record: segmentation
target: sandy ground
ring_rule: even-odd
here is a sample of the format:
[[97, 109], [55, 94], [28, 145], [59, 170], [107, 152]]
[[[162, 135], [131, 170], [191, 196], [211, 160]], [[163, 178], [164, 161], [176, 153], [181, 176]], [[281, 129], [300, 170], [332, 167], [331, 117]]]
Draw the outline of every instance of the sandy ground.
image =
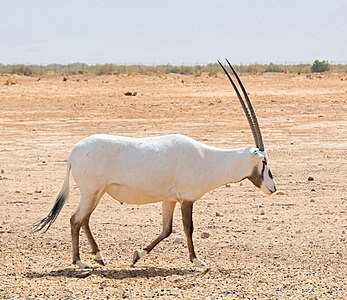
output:
[[[45, 76], [40, 79], [31, 77], [5, 76], [0, 78], [0, 299], [141, 299], [150, 298], [173, 299], [177, 298], [198, 299], [345, 299], [347, 295], [347, 187], [346, 183], [347, 113], [347, 87], [346, 74], [305, 75], [283, 74], [247, 75], [241, 76], [255, 106], [270, 159], [270, 165], [278, 184], [278, 192], [270, 197], [264, 196], [248, 181], [221, 187], [205, 195], [194, 207], [195, 245], [198, 256], [206, 261], [208, 268], [199, 270], [189, 262], [179, 208], [175, 210], [174, 233], [137, 264], [135, 268], [130, 267], [133, 251], [145, 246], [161, 232], [161, 204], [141, 206], [121, 205], [108, 196], [104, 197], [91, 218], [91, 228], [105, 255], [107, 265], [102, 267], [94, 263], [85, 236], [81, 234], [81, 258], [95, 269], [86, 275], [71, 265], [71, 253], [69, 219], [79, 201], [79, 191], [73, 183], [69, 200], [56, 222], [46, 234], [33, 234], [30, 229], [33, 223], [48, 213], [65, 176], [65, 162], [73, 145], [84, 137], [94, 133], [105, 133], [140, 137], [171, 133], [182, 133], [209, 144], [226, 148], [246, 147], [253, 144], [251, 133], [238, 101], [226, 78], [220, 73], [219, 77], [171, 75], [146, 75], [91, 77], [80, 75], [69, 77], [65, 83], [60, 76]], [[126, 91], [137, 92], [137, 96], [124, 96]]]

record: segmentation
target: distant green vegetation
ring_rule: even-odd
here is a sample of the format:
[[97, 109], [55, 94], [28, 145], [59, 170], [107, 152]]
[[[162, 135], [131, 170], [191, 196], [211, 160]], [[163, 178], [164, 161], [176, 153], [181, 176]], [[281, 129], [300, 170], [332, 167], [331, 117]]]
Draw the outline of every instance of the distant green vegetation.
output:
[[[170, 65], [172, 64], [150, 66], [146, 65], [130, 65], [104, 64], [90, 65], [82, 63], [75, 63], [66, 65], [61, 64], [39, 65], [26, 65], [22, 64], [6, 65], [0, 64], [0, 74], [15, 74], [29, 76], [38, 76], [46, 74], [64, 74], [68, 75], [79, 74], [105, 75], [128, 74], [167, 74], [171, 73], [178, 74], [186, 74], [199, 75], [206, 72], [209, 76], [215, 76], [222, 71], [220, 67], [217, 63], [204, 65]], [[297, 73], [326, 72], [324, 71], [347, 72], [347, 65], [339, 64], [330, 64], [326, 61], [315, 60], [314, 64], [275, 64], [271, 62], [268, 64], [261, 64], [235, 65], [236, 70], [240, 73], [252, 73], [252, 74], [268, 72]]]
[[323, 60], [324, 61], [315, 60], [311, 68], [311, 71], [314, 72], [324, 72], [329, 71], [331, 66], [330, 65], [327, 61]]
[[269, 65], [265, 67], [264, 72], [284, 72], [284, 69], [280, 66], [276, 64], [273, 64], [271, 61]]

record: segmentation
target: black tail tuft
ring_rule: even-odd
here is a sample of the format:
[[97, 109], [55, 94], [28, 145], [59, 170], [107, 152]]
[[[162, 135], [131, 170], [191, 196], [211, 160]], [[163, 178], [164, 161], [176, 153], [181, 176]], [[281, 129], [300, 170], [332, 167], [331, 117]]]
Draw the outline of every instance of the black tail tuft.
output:
[[46, 217], [34, 224], [33, 229], [34, 233], [42, 230], [45, 228], [44, 232], [46, 232], [55, 221], [57, 218], [59, 214], [67, 199], [67, 194], [63, 193], [60, 193], [57, 197], [53, 207], [47, 217]]

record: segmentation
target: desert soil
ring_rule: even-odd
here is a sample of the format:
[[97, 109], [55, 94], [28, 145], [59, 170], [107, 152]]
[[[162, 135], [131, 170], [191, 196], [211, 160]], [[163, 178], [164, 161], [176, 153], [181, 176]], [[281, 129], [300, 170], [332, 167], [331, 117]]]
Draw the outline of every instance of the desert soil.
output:
[[[345, 299], [347, 295], [347, 186], [346, 182], [347, 116], [347, 85], [346, 74], [328, 74], [307, 76], [303, 74], [274, 74], [252, 75], [243, 74], [242, 78], [256, 109], [270, 161], [271, 168], [278, 185], [278, 192], [270, 197], [264, 195], [248, 181], [223, 186], [205, 195], [194, 206], [194, 238], [197, 255], [209, 265], [203, 269], [194, 267], [189, 261], [178, 204], [174, 212], [174, 233], [134, 266], [130, 268], [133, 250], [147, 246], [161, 231], [161, 204], [153, 204], [142, 206], [121, 205], [106, 194], [92, 216], [91, 227], [106, 259], [106, 267], [95, 264], [85, 237], [81, 231], [81, 258], [93, 269], [87, 273], [77, 270], [71, 263], [71, 252], [69, 219], [79, 202], [79, 191], [71, 178], [70, 198], [56, 222], [47, 233], [32, 233], [32, 224], [49, 212], [65, 176], [65, 164], [72, 146], [81, 139], [96, 132], [137, 137], [152, 136], [171, 133], [182, 133], [208, 144], [225, 148], [236, 148], [254, 145], [250, 129], [236, 97], [224, 75], [213, 77], [169, 74], [171, 75], [117, 75], [96, 77], [84, 75], [71, 76], [64, 82], [61, 76], [49, 75], [40, 77], [0, 76], [0, 299], [142, 299], [149, 298], [172, 299], [180, 298], [195, 299]], [[137, 96], [124, 96], [127, 91], [137, 92]]]

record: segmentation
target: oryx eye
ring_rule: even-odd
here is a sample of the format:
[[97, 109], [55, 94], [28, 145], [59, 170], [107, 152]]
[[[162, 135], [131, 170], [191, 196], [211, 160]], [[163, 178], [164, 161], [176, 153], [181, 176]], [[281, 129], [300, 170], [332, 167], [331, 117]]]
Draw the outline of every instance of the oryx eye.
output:
[[271, 179], [273, 179], [273, 176], [270, 170], [269, 170], [268, 174]]
[[264, 165], [267, 165], [267, 162], [266, 161], [262, 161]]

